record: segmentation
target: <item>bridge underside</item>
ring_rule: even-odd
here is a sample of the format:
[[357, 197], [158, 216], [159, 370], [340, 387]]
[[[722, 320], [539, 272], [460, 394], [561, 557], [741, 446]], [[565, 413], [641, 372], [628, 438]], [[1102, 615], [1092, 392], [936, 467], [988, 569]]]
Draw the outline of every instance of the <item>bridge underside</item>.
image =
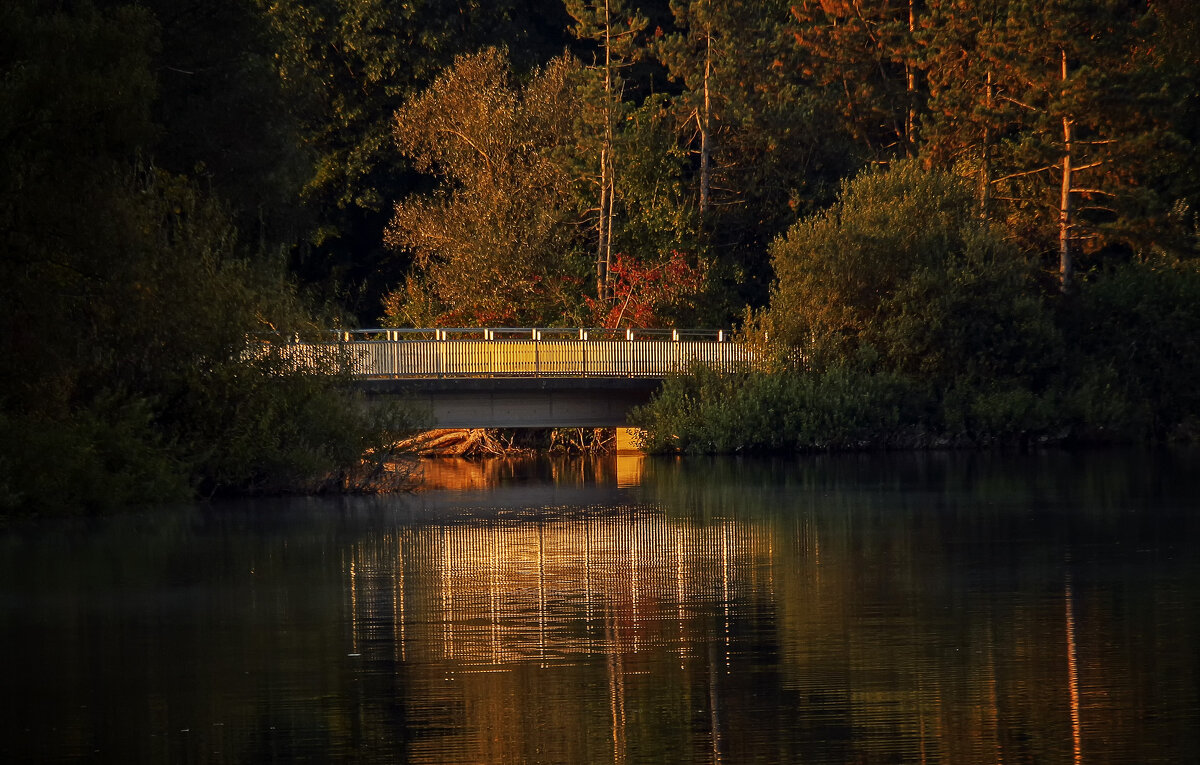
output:
[[537, 428], [560, 427], [625, 427], [630, 409], [646, 403], [661, 384], [661, 380], [653, 378], [498, 378], [443, 379], [362, 379], [358, 384], [370, 400], [384, 400], [397, 397], [410, 401], [430, 414], [433, 428]]

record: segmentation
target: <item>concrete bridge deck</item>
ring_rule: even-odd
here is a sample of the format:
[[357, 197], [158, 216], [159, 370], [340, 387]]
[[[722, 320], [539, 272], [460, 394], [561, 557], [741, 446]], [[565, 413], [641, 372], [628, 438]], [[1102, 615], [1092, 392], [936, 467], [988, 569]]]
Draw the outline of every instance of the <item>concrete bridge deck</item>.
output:
[[373, 400], [400, 396], [429, 411], [435, 427], [623, 427], [632, 408], [647, 402], [667, 375], [683, 373], [695, 363], [729, 370], [750, 363], [750, 352], [743, 344], [730, 340], [727, 331], [683, 330], [617, 330], [522, 328], [482, 328], [478, 329], [367, 330], [338, 333], [327, 343], [294, 343], [288, 346], [289, 354], [303, 359], [331, 353], [347, 353], [360, 388]]

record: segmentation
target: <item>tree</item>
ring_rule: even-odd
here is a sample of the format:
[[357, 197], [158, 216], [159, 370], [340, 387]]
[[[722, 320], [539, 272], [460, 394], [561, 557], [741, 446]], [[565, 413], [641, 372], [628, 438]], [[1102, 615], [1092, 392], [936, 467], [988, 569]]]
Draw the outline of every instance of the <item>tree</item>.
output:
[[1044, 379], [1047, 367], [1054, 364], [1055, 334], [1031, 284], [1031, 274], [996, 229], [973, 214], [975, 205], [971, 189], [963, 180], [943, 172], [924, 170], [910, 159], [883, 171], [869, 171], [846, 183], [836, 203], [826, 212], [800, 220], [771, 248], [777, 277], [769, 313], [769, 327], [783, 343], [798, 349], [814, 368], [876, 354], [887, 370], [914, 375], [943, 387], [961, 378], [977, 381]]
[[609, 286], [609, 272], [612, 262], [617, 170], [616, 151], [616, 131], [626, 109], [623, 102], [624, 80], [620, 72], [632, 63], [639, 50], [638, 36], [648, 24], [645, 17], [628, 9], [624, 0], [565, 0], [566, 9], [576, 23], [571, 32], [579, 39], [592, 41], [598, 48], [597, 60], [589, 69], [596, 74], [586, 90], [585, 106], [591, 111], [584, 118], [596, 132], [598, 171], [595, 182], [598, 198], [596, 214], [597, 248], [595, 271], [598, 297], [603, 300], [612, 298]]
[[801, 78], [786, 2], [766, 2], [750, 6], [726, 0], [679, 0], [671, 3], [674, 31], [656, 30], [653, 51], [683, 91], [672, 99], [682, 144], [693, 154], [692, 181], [701, 228], [701, 250], [716, 263], [732, 302], [762, 304], [770, 277], [766, 246], [801, 211], [825, 204], [838, 177], [848, 169], [846, 143], [825, 126], [832, 121]]
[[294, 268], [309, 284], [336, 285], [342, 299], [365, 320], [388, 285], [378, 275], [397, 271], [393, 252], [382, 242], [393, 202], [420, 188], [423, 181], [401, 157], [392, 138], [391, 116], [403, 103], [429, 85], [460, 54], [491, 44], [510, 42], [523, 53], [522, 68], [537, 65], [561, 49], [561, 35], [543, 25], [562, 16], [557, 3], [546, 0], [502, 0], [447, 3], [442, 0], [417, 0], [401, 3], [384, 0], [257, 0], [257, 6], [270, 22], [278, 70], [299, 123], [298, 138], [309, 158], [301, 195], [313, 224], [295, 251]]
[[674, 252], [669, 258], [650, 266], [622, 254], [615, 256], [612, 270], [613, 282], [613, 298], [612, 302], [588, 299], [587, 303], [593, 311], [594, 324], [606, 328], [641, 328], [674, 326], [677, 319], [695, 317], [697, 299], [704, 286], [704, 273], [690, 263], [682, 253]]
[[195, 490], [313, 485], [337, 469], [358, 464], [373, 428], [336, 377], [299, 369], [280, 353], [245, 355], [247, 335], [265, 330], [309, 330], [313, 322], [279, 268], [246, 254], [226, 207], [188, 178], [157, 169], [151, 161], [159, 128], [153, 121], [158, 24], [146, 7], [20, 1], [0, 8], [0, 301], [0, 317], [8, 329], [0, 338], [6, 363], [0, 373], [0, 512], [52, 507], [98, 509], [132, 502], [183, 498]]
[[289, 249], [309, 233], [299, 194], [309, 169], [309, 158], [300, 142], [297, 112], [278, 73], [268, 20], [254, 4], [240, 0], [142, 0], [157, 20], [161, 42], [154, 54], [157, 91], [152, 116], [161, 127], [153, 147], [154, 164], [166, 171], [193, 177], [226, 202], [245, 241], [272, 252]]
[[406, 103], [395, 115], [395, 135], [399, 151], [411, 159], [418, 170], [439, 175], [443, 184], [431, 195], [398, 201], [387, 235], [388, 244], [412, 254], [416, 269], [406, 289], [392, 293], [387, 302], [387, 320], [394, 324], [416, 323], [553, 325], [578, 314], [584, 277], [575, 211], [574, 182], [563, 155], [574, 146], [574, 128], [581, 101], [573, 79], [578, 65], [568, 57], [556, 59], [521, 88], [513, 85], [505, 51], [490, 49], [460, 58], [425, 91]]
[[1143, 174], [1168, 212], [1144, 222], [1144, 226], [1155, 234], [1154, 245], [1179, 257], [1200, 257], [1200, 164], [1195, 161], [1197, 145], [1200, 141], [1200, 94], [1193, 84], [1200, 78], [1200, 21], [1193, 4], [1184, 0], [1156, 0], [1149, 5], [1155, 23], [1151, 52], [1157, 84], [1161, 91], [1159, 112], [1168, 115], [1172, 141], [1169, 150], [1157, 152]]
[[712, 163], [714, 132], [717, 128], [718, 95], [714, 79], [714, 66], [719, 68], [730, 53], [725, 44], [723, 19], [715, 16], [713, 6], [708, 2], [692, 3], [672, 2], [671, 7], [677, 27], [683, 30], [669, 35], [657, 35], [655, 51], [673, 78], [681, 80], [685, 89], [678, 100], [682, 112], [683, 124], [689, 128], [694, 125], [698, 143], [699, 170], [698, 175], [698, 211], [702, 220], [709, 211], [712, 180]]
[[1070, 289], [1080, 253], [1133, 248], [1149, 231], [1137, 231], [1137, 221], [1162, 204], [1154, 198], [1151, 169], [1162, 155], [1174, 155], [1179, 145], [1164, 109], [1162, 78], [1151, 57], [1152, 20], [1143, 3], [1115, 0], [1098, 3], [1067, 0], [1034, 3], [1017, 0], [972, 3], [959, 0], [935, 0], [931, 5], [926, 41], [930, 51], [927, 63], [933, 109], [930, 119], [930, 155], [971, 160], [978, 174], [980, 205], [990, 211], [994, 202], [1012, 230], [1035, 252], [1054, 253], [1060, 287]]
[[851, 136], [864, 159], [879, 162], [913, 154], [916, 144], [916, 118], [922, 108], [922, 94], [916, 83], [916, 51], [913, 39], [918, 17], [918, 0], [803, 0], [790, 6], [795, 23], [793, 33], [803, 74], [838, 107], [844, 128]]

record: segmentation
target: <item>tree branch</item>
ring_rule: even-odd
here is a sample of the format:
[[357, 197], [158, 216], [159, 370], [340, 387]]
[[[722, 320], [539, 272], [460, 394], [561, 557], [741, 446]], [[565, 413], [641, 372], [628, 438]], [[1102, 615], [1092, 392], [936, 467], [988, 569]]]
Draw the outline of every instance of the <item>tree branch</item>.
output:
[[460, 131], [450, 129], [442, 128], [438, 132], [450, 134], [459, 138], [484, 158], [489, 168], [494, 171], [495, 166], [490, 156], [478, 146], [468, 137]]
[[999, 98], [1026, 109], [1033, 111], [1044, 111], [1044, 110], [1024, 103], [1008, 96], [1000, 95]]
[[1012, 174], [992, 180], [991, 183], [994, 184], [1014, 178], [1031, 175], [1051, 170], [1056, 169], [1056, 166], [1051, 165], [1032, 170]]

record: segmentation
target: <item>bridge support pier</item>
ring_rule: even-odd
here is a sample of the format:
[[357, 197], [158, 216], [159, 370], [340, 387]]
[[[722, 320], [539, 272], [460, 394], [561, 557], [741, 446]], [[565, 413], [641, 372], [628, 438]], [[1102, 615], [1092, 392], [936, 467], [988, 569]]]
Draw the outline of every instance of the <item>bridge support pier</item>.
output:
[[615, 446], [618, 454], [641, 454], [642, 451], [639, 446], [638, 437], [639, 430], [635, 428], [625, 427], [616, 427], [616, 442]]

